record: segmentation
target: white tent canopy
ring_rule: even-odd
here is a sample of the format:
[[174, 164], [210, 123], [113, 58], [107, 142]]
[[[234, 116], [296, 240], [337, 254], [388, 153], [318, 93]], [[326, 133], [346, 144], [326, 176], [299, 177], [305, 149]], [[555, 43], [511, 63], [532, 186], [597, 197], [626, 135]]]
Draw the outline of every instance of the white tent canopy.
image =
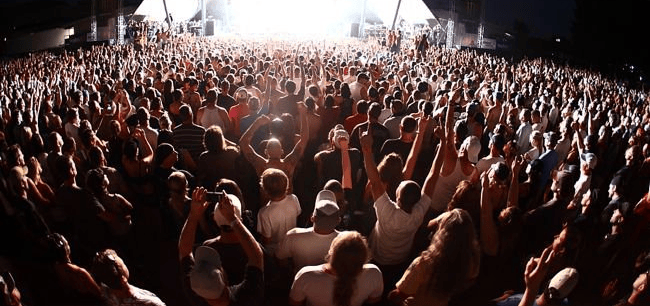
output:
[[[200, 0], [166, 0], [167, 9], [173, 20], [178, 21], [183, 21], [188, 20], [195, 16], [200, 10]], [[145, 16], [144, 20], [157, 21], [165, 21], [165, 8], [163, 0], [143, 0], [142, 2], [133, 15], [140, 16]]]

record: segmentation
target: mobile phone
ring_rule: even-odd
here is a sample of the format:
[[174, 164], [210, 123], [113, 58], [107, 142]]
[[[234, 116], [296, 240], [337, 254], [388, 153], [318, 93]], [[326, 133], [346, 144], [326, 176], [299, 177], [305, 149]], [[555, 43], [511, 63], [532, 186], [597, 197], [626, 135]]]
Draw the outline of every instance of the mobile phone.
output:
[[224, 196], [224, 192], [220, 192], [222, 191], [218, 192], [207, 192], [206, 195], [206, 200], [209, 202], [214, 203], [218, 203], [222, 200]]

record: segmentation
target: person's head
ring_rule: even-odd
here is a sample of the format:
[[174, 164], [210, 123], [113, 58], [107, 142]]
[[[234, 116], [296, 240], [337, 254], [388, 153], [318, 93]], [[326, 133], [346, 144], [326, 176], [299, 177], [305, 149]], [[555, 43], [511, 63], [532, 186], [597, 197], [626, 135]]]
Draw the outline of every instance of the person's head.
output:
[[98, 168], [96, 169], [92, 169], [87, 172], [86, 179], [86, 187], [92, 194], [96, 196], [100, 196], [108, 193], [108, 188], [109, 182], [107, 177], [104, 173], [102, 169]]
[[249, 112], [250, 114], [254, 114], [258, 112], [260, 108], [260, 103], [259, 98], [253, 96], [248, 100]]
[[342, 184], [338, 180], [332, 179], [327, 182], [323, 188], [323, 190], [327, 190], [332, 192], [335, 194], [336, 198], [337, 205], [338, 205], [341, 212], [345, 212], [347, 208], [347, 202], [346, 202], [344, 190]]
[[201, 297], [211, 304], [219, 304], [228, 299], [227, 278], [222, 266], [222, 262], [219, 254], [215, 249], [205, 246], [199, 246], [194, 253], [195, 264], [191, 271], [189, 276], [190, 286], [194, 293]]
[[405, 107], [403, 102], [399, 100], [395, 99], [392, 99], [390, 105], [391, 103], [391, 113], [395, 115], [396, 114], [400, 114], [404, 112], [405, 111]]
[[229, 81], [224, 79], [220, 82], [219, 87], [221, 90], [221, 92], [227, 95], [229, 91], [230, 87], [230, 83]]
[[340, 209], [337, 203], [337, 198], [334, 192], [327, 190], [323, 190], [318, 193], [316, 198], [314, 210], [311, 219], [314, 225], [314, 230], [320, 234], [327, 234], [332, 233], [340, 222]]
[[92, 262], [91, 273], [96, 281], [103, 284], [109, 288], [115, 290], [125, 289], [128, 285], [129, 271], [126, 265], [113, 249], [106, 249], [96, 254]]
[[370, 253], [366, 240], [361, 234], [355, 231], [346, 231], [338, 235], [332, 242], [326, 259], [329, 266], [336, 275], [336, 279], [334, 283], [333, 298], [334, 305], [350, 305], [350, 301], [354, 293], [356, 280], [358, 276], [363, 270], [364, 265], [369, 261]]
[[531, 117], [532, 115], [530, 109], [524, 109], [521, 114], [520, 117], [520, 121], [523, 122], [530, 123], [531, 121]]
[[419, 184], [414, 181], [406, 180], [399, 183], [396, 192], [396, 198], [398, 206], [407, 213], [411, 213], [413, 208], [421, 199], [421, 188]]
[[411, 116], [406, 116], [402, 118], [400, 125], [400, 133], [402, 137], [406, 137], [413, 138], [415, 134], [417, 127], [417, 123], [416, 119]]
[[[217, 203], [216, 204], [213, 211], [213, 219], [221, 231], [222, 235], [226, 233], [233, 233], [233, 230], [230, 224], [221, 212], [219, 208], [221, 204]], [[241, 220], [242, 214], [242, 205], [239, 198], [235, 194], [226, 193], [234, 209], [235, 216]]]
[[638, 164], [642, 158], [642, 152], [641, 148], [637, 145], [633, 145], [626, 150], [625, 153], [626, 166], [630, 167]]
[[287, 93], [292, 94], [295, 92], [296, 88], [296, 83], [294, 81], [290, 80], [288, 81], [287, 81], [285, 85], [285, 90], [286, 88]]
[[506, 141], [505, 137], [501, 134], [493, 134], [490, 138], [489, 145], [490, 151], [498, 155], [504, 155], [504, 148]]
[[581, 167], [580, 171], [586, 175], [590, 175], [595, 168], [597, 164], [597, 158], [595, 154], [593, 153], [582, 153], [581, 155], [580, 153]]
[[239, 88], [235, 93], [235, 100], [240, 104], [245, 104], [247, 103], [250, 96], [247, 90], [243, 88]]
[[184, 173], [180, 171], [173, 171], [167, 179], [167, 186], [169, 189], [171, 195], [178, 195], [182, 197], [186, 196], [188, 192], [188, 182], [186, 177]]
[[477, 163], [479, 154], [481, 150], [481, 144], [479, 138], [475, 136], [468, 136], [463, 142], [460, 147], [458, 154], [459, 158], [466, 158], [472, 163]]
[[211, 126], [205, 131], [203, 139], [203, 143], [206, 150], [210, 152], [217, 152], [215, 153], [223, 152], [226, 148], [226, 143], [221, 127], [217, 126]]
[[52, 259], [56, 263], [70, 263], [70, 258], [71, 250], [68, 242], [64, 236], [58, 233], [48, 234], [47, 239], [48, 252]]
[[361, 74], [358, 74], [356, 79], [357, 81], [358, 82], [362, 84], [367, 85], [370, 83], [370, 78], [367, 74], [363, 73], [359, 73]]
[[262, 173], [260, 180], [262, 189], [268, 196], [272, 200], [278, 200], [284, 198], [287, 192], [288, 184], [288, 178], [286, 174], [281, 170], [270, 168]]
[[67, 156], [61, 156], [57, 158], [56, 165], [56, 169], [58, 173], [64, 181], [70, 182], [74, 182], [77, 172], [75, 164], [72, 158]]
[[544, 143], [547, 150], [554, 150], [559, 140], [560, 136], [558, 133], [552, 131], [543, 134], [544, 138]]
[[137, 116], [139, 125], [145, 127], [149, 126], [149, 122], [150, 116], [149, 112], [146, 108], [142, 107], [140, 107], [137, 111]]
[[191, 124], [193, 119], [193, 113], [191, 107], [188, 105], [182, 105], [179, 109], [179, 117], [181, 121], [185, 124]]
[[367, 101], [363, 100], [361, 100], [357, 103], [356, 108], [357, 113], [362, 114], [367, 114], [368, 112], [369, 105]]
[[281, 142], [276, 138], [272, 138], [267, 141], [265, 151], [266, 156], [270, 159], [281, 159], [284, 154], [284, 151]]
[[384, 157], [377, 167], [382, 182], [385, 186], [387, 192], [389, 196], [394, 199], [396, 198], [398, 186], [399, 186], [403, 179], [402, 171], [403, 167], [403, 162], [400, 156], [396, 153], [391, 153]]
[[502, 194], [507, 191], [508, 185], [508, 179], [511, 174], [510, 166], [509, 168], [505, 163], [501, 162], [493, 163], [487, 171], [487, 174], [489, 182], [489, 191], [491, 196], [498, 196]]
[[158, 145], [156, 150], [155, 159], [154, 163], [157, 167], [170, 168], [178, 161], [179, 154], [174, 148], [173, 146], [167, 143], [162, 143]]
[[368, 120], [372, 121], [373, 122], [377, 122], [379, 117], [381, 114], [382, 108], [380, 104], [375, 102], [369, 106], [368, 113]]
[[218, 97], [218, 93], [216, 89], [210, 89], [206, 94], [206, 101], [207, 103], [212, 105], [216, 103]]
[[337, 148], [340, 148], [340, 141], [343, 140], [349, 141], [350, 137], [348, 133], [344, 128], [343, 125], [338, 124], [335, 127], [331, 129], [329, 133], [328, 138], [330, 140], [330, 144]]
[[543, 138], [543, 136], [541, 132], [537, 131], [534, 131], [530, 134], [529, 139], [530, 143], [533, 147], [538, 148], [542, 148]]
[[618, 175], [617, 174], [611, 181], [609, 185], [608, 194], [610, 198], [614, 198], [616, 196], [620, 196], [624, 193], [625, 189], [625, 182], [622, 176]]
[[565, 170], [557, 172], [551, 186], [551, 189], [558, 198], [569, 199], [574, 193], [575, 188], [574, 186], [574, 182], [572, 179], [573, 174]]
[[468, 287], [478, 275], [481, 253], [472, 219], [467, 211], [460, 209], [454, 209], [440, 215], [431, 222], [435, 231], [429, 247], [421, 255], [431, 260], [432, 269], [437, 272], [431, 274], [427, 282], [427, 286], [431, 293], [448, 297]]
[[563, 300], [569, 295], [578, 283], [579, 276], [578, 271], [574, 268], [565, 268], [557, 273], [550, 281], [549, 285], [547, 287], [543, 292], [542, 297], [547, 304], [548, 305], [561, 305]]

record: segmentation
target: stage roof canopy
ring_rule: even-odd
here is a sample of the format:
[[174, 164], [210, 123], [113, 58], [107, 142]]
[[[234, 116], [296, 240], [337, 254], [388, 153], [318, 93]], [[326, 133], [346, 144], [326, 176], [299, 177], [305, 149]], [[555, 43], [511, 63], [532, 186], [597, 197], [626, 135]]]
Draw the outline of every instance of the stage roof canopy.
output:
[[[365, 3], [365, 22], [369, 24], [381, 24], [391, 27], [399, 0], [324, 0], [320, 1], [302, 0], [206, 0], [206, 16], [219, 20], [237, 29], [263, 28], [271, 31], [289, 32], [293, 31], [306, 33], [310, 30], [337, 27], [344, 25], [349, 29], [350, 24], [361, 22]], [[401, 0], [397, 23], [403, 22], [409, 24], [429, 24], [435, 19], [433, 13], [422, 0]], [[200, 19], [201, 7], [201, 0], [166, 0], [167, 9], [174, 21], [183, 21]], [[143, 0], [134, 15], [145, 20], [161, 21], [165, 20], [165, 8], [162, 0]]]

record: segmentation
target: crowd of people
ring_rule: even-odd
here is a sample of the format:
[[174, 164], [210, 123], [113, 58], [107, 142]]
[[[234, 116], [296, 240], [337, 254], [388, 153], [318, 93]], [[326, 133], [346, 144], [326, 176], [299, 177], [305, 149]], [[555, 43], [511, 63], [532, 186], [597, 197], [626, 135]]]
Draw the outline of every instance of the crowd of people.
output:
[[285, 41], [254, 39], [206, 39], [179, 33], [162, 44], [142, 42], [137, 45], [95, 46], [70, 52], [42, 52], [2, 62], [0, 69], [0, 165], [1, 305], [77, 305], [429, 305], [650, 305], [648, 274], [650, 270], [650, 97], [647, 92], [589, 70], [579, 69], [543, 59], [526, 59], [516, 62], [470, 50], [429, 48], [423, 35], [418, 45], [390, 37], [390, 44], [355, 41]]

